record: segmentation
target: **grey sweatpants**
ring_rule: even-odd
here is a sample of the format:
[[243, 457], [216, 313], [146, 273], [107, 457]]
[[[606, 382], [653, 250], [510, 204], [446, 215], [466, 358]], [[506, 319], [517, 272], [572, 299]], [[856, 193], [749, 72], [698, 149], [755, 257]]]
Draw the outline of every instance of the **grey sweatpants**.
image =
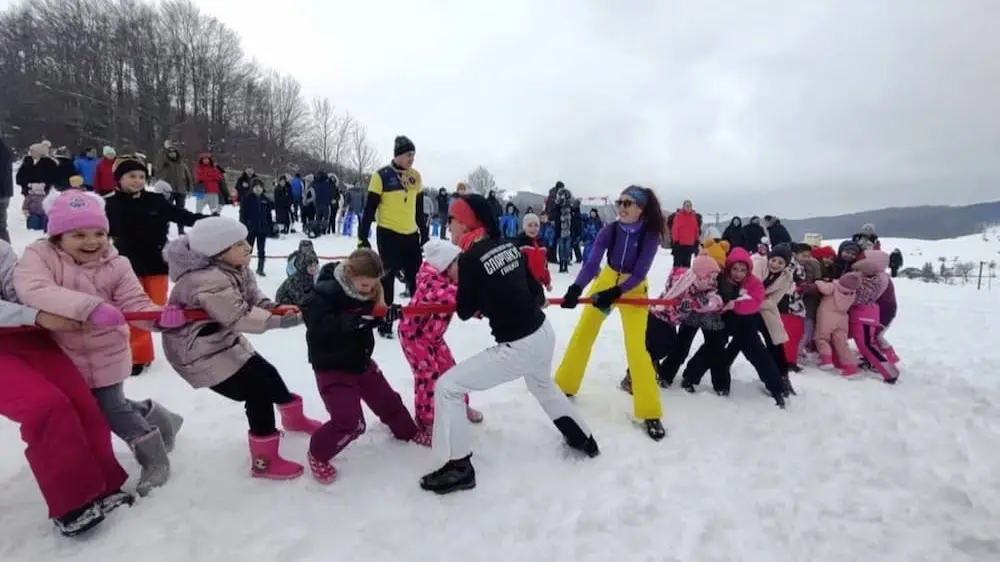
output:
[[151, 432], [153, 428], [146, 418], [152, 406], [150, 401], [134, 401], [125, 397], [123, 390], [123, 382], [115, 385], [101, 388], [92, 389], [92, 393], [105, 418], [114, 434], [130, 445], [139, 438]]

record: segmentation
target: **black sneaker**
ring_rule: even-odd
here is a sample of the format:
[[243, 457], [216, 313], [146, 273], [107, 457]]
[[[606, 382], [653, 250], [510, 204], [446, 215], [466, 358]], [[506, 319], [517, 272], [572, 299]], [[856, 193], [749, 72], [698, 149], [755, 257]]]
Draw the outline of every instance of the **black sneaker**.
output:
[[72, 511], [60, 517], [53, 519], [54, 525], [63, 536], [70, 537], [74, 537], [82, 534], [94, 528], [104, 521], [105, 516], [101, 508], [97, 502], [94, 502]]
[[147, 364], [133, 364], [130, 375], [134, 377], [142, 374], [150, 366]]
[[449, 461], [439, 469], [422, 477], [419, 486], [424, 490], [443, 495], [459, 491], [472, 489], [476, 487], [475, 471], [469, 455], [461, 459]]
[[666, 431], [661, 422], [660, 419], [649, 419], [644, 421], [645, 428], [649, 437], [655, 441], [661, 441], [666, 435]]
[[127, 506], [131, 507], [135, 502], [135, 497], [131, 494], [122, 490], [118, 490], [98, 499], [97, 502], [102, 512], [106, 515], [118, 508], [123, 506]]
[[730, 396], [730, 390], [728, 389], [718, 389], [720, 390], [715, 390], [715, 391], [717, 395], [722, 397], [726, 397]]
[[803, 368], [797, 364], [794, 363], [789, 365], [788, 366], [789, 371], [797, 373], [801, 373], [803, 370]]
[[692, 383], [688, 381], [682, 381], [681, 385], [682, 389], [691, 394], [696, 393], [696, 386]]
[[786, 407], [786, 402], [783, 396], [781, 395], [777, 395], [779, 396], [774, 397], [775, 401], [775, 405], [779, 408], [784, 410]]
[[570, 441], [566, 439], [566, 445], [572, 449], [582, 452], [591, 458], [599, 457], [600, 452], [599, 448], [593, 436], [589, 436], [586, 440], [581, 443], [577, 444], [570, 443]]

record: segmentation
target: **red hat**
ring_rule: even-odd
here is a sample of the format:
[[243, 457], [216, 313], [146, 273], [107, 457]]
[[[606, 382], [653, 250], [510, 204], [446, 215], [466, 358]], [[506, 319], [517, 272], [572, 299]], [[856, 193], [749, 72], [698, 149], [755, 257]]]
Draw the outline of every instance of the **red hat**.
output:
[[814, 248], [811, 252], [812, 257], [818, 260], [823, 260], [821, 259], [828, 258], [835, 259], [837, 255], [836, 251], [830, 246], [819, 246], [821, 247]]

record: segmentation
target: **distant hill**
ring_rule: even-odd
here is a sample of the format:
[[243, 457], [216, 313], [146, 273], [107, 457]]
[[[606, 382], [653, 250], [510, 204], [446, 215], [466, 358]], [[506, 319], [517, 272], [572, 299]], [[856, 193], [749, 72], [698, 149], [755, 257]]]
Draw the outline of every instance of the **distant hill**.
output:
[[846, 238], [857, 232], [863, 224], [872, 223], [879, 237], [889, 237], [925, 240], [938, 240], [956, 238], [981, 232], [984, 225], [1000, 224], [1000, 201], [963, 206], [925, 206], [888, 208], [828, 217], [819, 217], [800, 219], [781, 219], [795, 239], [800, 240], [805, 233], [821, 233], [825, 239]]

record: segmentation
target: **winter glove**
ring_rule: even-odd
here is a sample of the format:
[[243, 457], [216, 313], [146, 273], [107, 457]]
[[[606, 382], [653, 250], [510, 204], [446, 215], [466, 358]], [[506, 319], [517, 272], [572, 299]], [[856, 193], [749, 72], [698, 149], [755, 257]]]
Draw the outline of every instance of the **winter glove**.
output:
[[279, 316], [280, 319], [278, 323], [278, 327], [283, 329], [288, 328], [294, 327], [302, 324], [303, 320], [301, 313], [296, 313], [292, 314], [286, 314]]
[[592, 297], [592, 302], [595, 307], [599, 309], [606, 310], [610, 308], [622, 295], [622, 290], [617, 286], [595, 293]]
[[88, 316], [88, 321], [93, 325], [105, 327], [112, 327], [124, 325], [126, 321], [124, 314], [117, 308], [106, 302], [101, 304]]
[[582, 292], [582, 287], [573, 283], [567, 290], [563, 298], [563, 301], [560, 307], [567, 309], [571, 309], [576, 307]]
[[160, 328], [170, 329], [178, 328], [188, 323], [183, 309], [173, 305], [167, 305], [162, 311], [157, 323]]
[[371, 247], [369, 240], [365, 239], [359, 239], [359, 240], [357, 248], [360, 249], [370, 249]]
[[402, 317], [402, 307], [396, 303], [383, 308], [381, 307], [376, 307], [376, 315], [380, 315], [384, 323], [391, 324]]
[[361, 315], [355, 317], [354, 324], [354, 329], [359, 330], [369, 330], [378, 326], [382, 319], [371, 315]]

